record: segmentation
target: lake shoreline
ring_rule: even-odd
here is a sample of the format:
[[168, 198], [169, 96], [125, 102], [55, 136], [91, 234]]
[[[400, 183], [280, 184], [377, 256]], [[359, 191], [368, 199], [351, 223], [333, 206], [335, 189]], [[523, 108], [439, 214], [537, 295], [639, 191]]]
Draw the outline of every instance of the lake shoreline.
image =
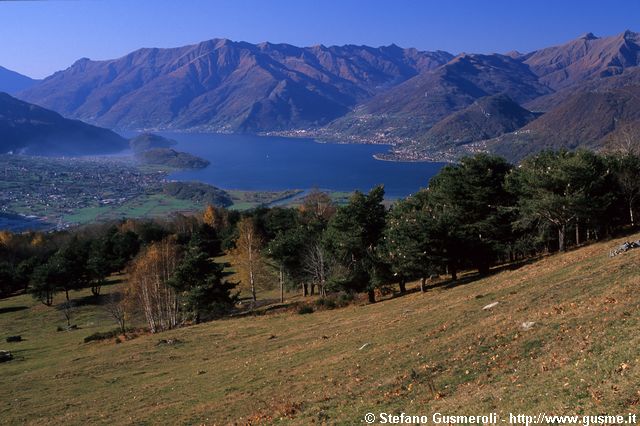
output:
[[129, 130], [121, 130], [120, 133], [128, 135], [135, 135], [140, 133], [151, 132], [159, 134], [189, 135], [196, 134], [207, 134], [223, 136], [249, 136], [285, 138], [295, 140], [308, 140], [320, 144], [353, 145], [363, 145], [382, 146], [389, 147], [389, 150], [385, 153], [386, 157], [380, 156], [373, 156], [377, 161], [403, 162], [455, 162], [451, 159], [451, 155], [439, 152], [427, 153], [425, 152], [415, 156], [404, 154], [399, 150], [392, 150], [391, 148], [403, 146], [407, 141], [398, 139], [394, 140], [365, 138], [358, 136], [346, 136], [342, 135], [328, 134], [314, 130], [300, 129], [302, 130], [272, 131], [262, 132], [247, 134], [230, 132], [201, 130], [197, 129], [145, 129], [138, 132], [133, 132]]
[[162, 132], [161, 135], [178, 141], [177, 149], [187, 152], [210, 161], [211, 165], [200, 170], [183, 170], [170, 173], [168, 179], [183, 181], [199, 181], [224, 189], [230, 188], [248, 191], [279, 191], [295, 188], [305, 189], [322, 188], [340, 192], [351, 192], [355, 190], [365, 192], [382, 183], [391, 198], [403, 198], [427, 186], [429, 180], [446, 162], [425, 160], [397, 161], [387, 156], [392, 145], [384, 144], [352, 144], [323, 141], [306, 137], [267, 136], [186, 132], [174, 133]]
[[25, 215], [16, 213], [4, 212], [0, 212], [0, 230], [7, 230], [13, 232], [38, 231], [47, 231], [56, 229], [56, 225], [45, 221], [41, 218], [33, 215]]

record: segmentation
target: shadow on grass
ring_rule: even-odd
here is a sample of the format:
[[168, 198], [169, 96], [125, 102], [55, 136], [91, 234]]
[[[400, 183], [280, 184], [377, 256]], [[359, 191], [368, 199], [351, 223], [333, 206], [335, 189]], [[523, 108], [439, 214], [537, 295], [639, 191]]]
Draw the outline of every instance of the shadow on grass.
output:
[[17, 349], [13, 347], [8, 347], [3, 349], [11, 353], [13, 357], [11, 360], [8, 360], [3, 363], [0, 363], [0, 365], [24, 361], [28, 358], [33, 357], [37, 350], [38, 349], [32, 348], [23, 348]]
[[[450, 278], [435, 282], [430, 284], [428, 281], [425, 287], [425, 292], [439, 288], [450, 289], [477, 281], [505, 271], [512, 271], [541, 260], [545, 256], [538, 256], [529, 258], [492, 267], [489, 272], [482, 274], [475, 272], [468, 273], [454, 280]], [[394, 292], [392, 297], [379, 300], [380, 302], [420, 292], [420, 286], [408, 289], [404, 293]]]
[[[491, 268], [487, 273], [481, 274], [477, 272], [470, 272], [466, 273], [455, 280], [449, 278], [432, 283], [427, 282], [425, 286], [425, 292], [441, 288], [450, 289], [477, 281], [505, 271], [511, 271], [516, 270], [524, 266], [535, 263], [547, 255], [540, 255], [533, 257], [499, 265]], [[241, 299], [243, 306], [228, 317], [255, 316], [280, 311], [287, 311], [300, 304], [300, 302], [292, 302], [281, 304], [278, 299], [267, 299], [259, 300], [252, 306], [250, 297], [246, 297]], [[420, 293], [420, 287], [417, 286], [412, 288], [408, 288], [405, 292], [393, 291], [391, 294], [376, 300], [376, 304], [412, 294]]]
[[437, 283], [427, 287], [427, 290], [441, 288], [449, 289], [474, 282], [506, 271], [513, 271], [519, 269], [524, 266], [535, 263], [542, 259], [543, 255], [501, 265], [491, 268], [489, 272], [483, 274], [477, 273], [479, 272], [470, 273], [454, 281], [450, 279]]
[[228, 317], [238, 318], [239, 317], [264, 315], [264, 314], [282, 311], [286, 311], [294, 307], [299, 305], [299, 302], [288, 302], [280, 303], [279, 299], [262, 299], [253, 304], [246, 302], [235, 310], [235, 311], [228, 315]]
[[11, 306], [13, 307], [0, 308], [0, 314], [1, 314], [20, 311], [28, 309], [28, 307], [26, 306]]
[[472, 273], [465, 276], [454, 281], [450, 279], [435, 283], [425, 289], [446, 288], [452, 288], [473, 282], [483, 278], [497, 274], [506, 271], [511, 271], [516, 270], [524, 266], [535, 263], [547, 257], [578, 250], [591, 245], [624, 237], [629, 237], [636, 234], [639, 230], [632, 228], [624, 228], [613, 234], [597, 240], [592, 240], [586, 241], [578, 245], [569, 246], [565, 252], [560, 252], [556, 251], [552, 253], [540, 254], [529, 258], [500, 265], [494, 267], [486, 274]]
[[[69, 301], [74, 308], [86, 306], [97, 306], [104, 305], [112, 301], [119, 302], [123, 298], [123, 294], [120, 292], [115, 292], [111, 293], [94, 295], [93, 294], [85, 296], [78, 298], [73, 298]], [[65, 308], [66, 301], [56, 305], [56, 309], [61, 310]]]

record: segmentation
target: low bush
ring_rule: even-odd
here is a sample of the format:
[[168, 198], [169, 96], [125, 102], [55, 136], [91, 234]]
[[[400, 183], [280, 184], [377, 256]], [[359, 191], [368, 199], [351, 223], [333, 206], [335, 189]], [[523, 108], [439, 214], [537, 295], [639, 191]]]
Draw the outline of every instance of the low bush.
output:
[[120, 329], [115, 329], [110, 331], [104, 332], [97, 332], [84, 338], [84, 343], [87, 343], [93, 341], [99, 341], [113, 338], [118, 336], [122, 333]]
[[305, 306], [301, 306], [298, 310], [298, 314], [302, 315], [306, 314], [310, 314], [314, 312], [314, 308], [308, 305], [303, 305]]
[[341, 306], [345, 306], [353, 302], [354, 298], [355, 297], [353, 293], [341, 293], [338, 298], [338, 304]]
[[321, 298], [316, 301], [316, 305], [320, 307], [324, 307], [326, 309], [334, 309], [338, 306], [335, 300], [330, 298]]

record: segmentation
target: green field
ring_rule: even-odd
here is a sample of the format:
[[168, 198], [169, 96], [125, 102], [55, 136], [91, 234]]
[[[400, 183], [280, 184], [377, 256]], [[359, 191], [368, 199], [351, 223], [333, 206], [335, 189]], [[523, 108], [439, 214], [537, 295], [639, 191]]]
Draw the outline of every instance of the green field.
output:
[[[114, 220], [125, 218], [150, 218], [165, 217], [175, 212], [192, 212], [201, 211], [207, 206], [190, 200], [183, 200], [163, 194], [150, 194], [137, 197], [120, 205], [102, 205], [80, 209], [64, 216], [64, 221], [76, 224], [84, 224], [94, 222]], [[229, 192], [234, 203], [230, 208], [236, 210], [244, 210], [290, 198], [302, 192], [297, 190], [272, 192], [262, 191], [243, 191], [233, 190]]]
[[230, 209], [239, 210], [248, 210], [263, 205], [267, 205], [278, 202], [292, 199], [303, 192], [302, 190], [270, 191], [255, 191], [233, 190], [224, 190], [232, 197], [233, 203]]
[[168, 215], [173, 212], [187, 212], [201, 210], [205, 207], [188, 200], [182, 200], [162, 194], [153, 194], [140, 196], [121, 205], [104, 205], [93, 207], [86, 207], [64, 216], [64, 220], [71, 223], [82, 224], [99, 221], [117, 220], [123, 218], [148, 218], [163, 217]]
[[[17, 358], [0, 366], [0, 423], [11, 424], [257, 424], [359, 424], [366, 412], [481, 414], [494, 412], [507, 417], [509, 412], [529, 414], [618, 414], [638, 411], [640, 400], [640, 301], [638, 297], [640, 249], [609, 259], [608, 251], [624, 239], [596, 244], [521, 266], [503, 269], [484, 279], [464, 274], [458, 283], [439, 282], [423, 294], [416, 292], [369, 305], [359, 302], [345, 308], [298, 316], [295, 308], [270, 314], [217, 321], [154, 335], [145, 335], [117, 344], [112, 340], [84, 344], [84, 336], [115, 327], [101, 307], [86, 303], [88, 292], [72, 293], [72, 298], [85, 300], [72, 321], [81, 328], [68, 332], [56, 332], [56, 327], [65, 323], [61, 311], [35, 303], [29, 296], [18, 296], [0, 301], [1, 349], [11, 350]], [[4, 343], [4, 336], [20, 334], [27, 340], [19, 343]], [[311, 303], [298, 296], [288, 295], [289, 303]], [[159, 344], [160, 339], [179, 339], [174, 345]], [[104, 292], [115, 291], [121, 283], [105, 287]], [[494, 302], [500, 302], [490, 310], [482, 308]], [[530, 329], [523, 328], [523, 322], [534, 322]]]

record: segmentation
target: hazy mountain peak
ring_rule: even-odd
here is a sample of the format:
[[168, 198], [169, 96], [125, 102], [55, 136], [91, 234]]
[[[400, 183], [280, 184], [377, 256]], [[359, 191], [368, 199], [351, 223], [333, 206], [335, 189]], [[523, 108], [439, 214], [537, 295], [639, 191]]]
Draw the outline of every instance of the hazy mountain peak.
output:
[[588, 32], [578, 37], [578, 39], [585, 40], [594, 40], [600, 38], [596, 36], [591, 32]]
[[[194, 45], [206, 45], [210, 46], [221, 47], [234, 44], [235, 42], [229, 39], [225, 38], [214, 37], [214, 38], [197, 43]], [[185, 46], [183, 47], [187, 47], [189, 46]]]
[[512, 50], [505, 53], [503, 54], [506, 56], [510, 57], [514, 59], [517, 59], [525, 55], [521, 52], [517, 50]]
[[[532, 73], [528, 66], [507, 56], [495, 54], [490, 55], [462, 53], [434, 70], [424, 72], [365, 102], [350, 115], [340, 118], [330, 125], [328, 131], [349, 134], [357, 133], [371, 139], [383, 137], [387, 139], [402, 138], [420, 139], [435, 124], [446, 117], [473, 104], [478, 99], [493, 95], [505, 95], [519, 103], [525, 102], [551, 92], [549, 88], [539, 83], [536, 75]], [[495, 98], [495, 105], [508, 98]]]
[[71, 66], [72, 67], [76, 67], [83, 66], [88, 63], [93, 61], [90, 58], [86, 57], [82, 57], [75, 61]]
[[275, 46], [273, 43], [266, 41], [265, 41], [257, 44], [256, 45], [258, 48], [262, 50], [262, 49], [271, 48]]
[[5, 92], [13, 94], [18, 92], [29, 88], [38, 82], [31, 78], [8, 69], [0, 66], [0, 92]]
[[638, 40], [638, 37], [640, 34], [627, 29], [621, 35], [622, 38], [626, 39], [630, 39], [635, 41]]

